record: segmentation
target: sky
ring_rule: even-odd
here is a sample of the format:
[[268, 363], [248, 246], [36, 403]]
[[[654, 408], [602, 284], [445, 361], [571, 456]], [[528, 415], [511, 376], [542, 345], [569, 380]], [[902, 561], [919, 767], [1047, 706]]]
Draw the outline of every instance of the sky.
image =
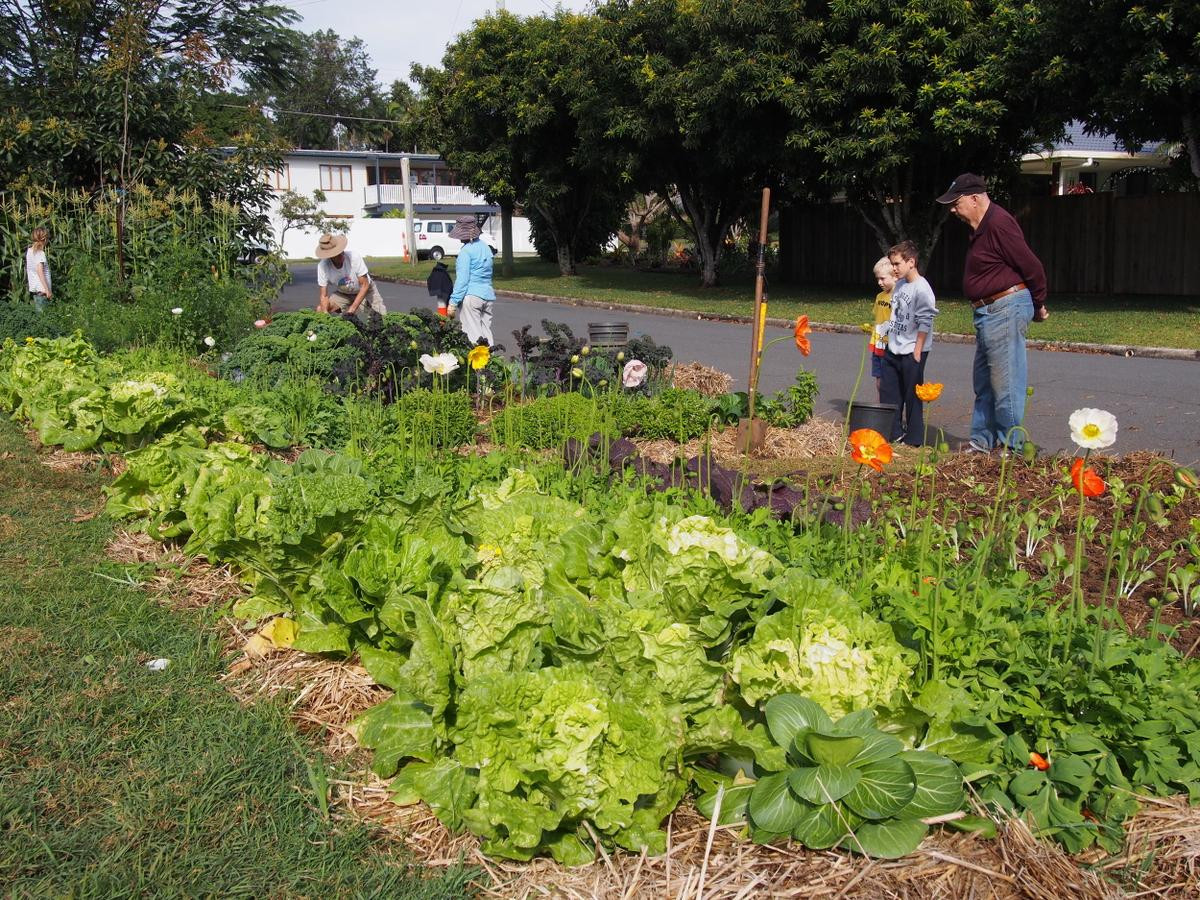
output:
[[[366, 44], [378, 74], [378, 81], [385, 86], [398, 79], [407, 81], [411, 64], [440, 65], [445, 47], [456, 35], [469, 28], [474, 21], [497, 8], [497, 0], [282, 0], [303, 18], [295, 27], [305, 31], [332, 29], [348, 37], [358, 36]], [[498, 0], [510, 13], [521, 15], [533, 15], [552, 12], [556, 6], [575, 11], [583, 11], [593, 4], [589, 0]]]

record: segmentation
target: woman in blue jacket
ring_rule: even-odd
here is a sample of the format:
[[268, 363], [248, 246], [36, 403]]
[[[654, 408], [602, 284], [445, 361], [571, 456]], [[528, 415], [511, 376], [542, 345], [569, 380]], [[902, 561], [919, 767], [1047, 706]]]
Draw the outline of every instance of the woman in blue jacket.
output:
[[464, 243], [457, 257], [455, 286], [450, 298], [451, 315], [459, 315], [463, 330], [472, 344], [479, 344], [482, 338], [489, 347], [494, 343], [492, 331], [493, 308], [495, 293], [492, 283], [493, 271], [493, 255], [490, 247], [480, 239], [481, 232], [473, 215], [457, 217], [455, 226], [450, 231], [450, 236]]

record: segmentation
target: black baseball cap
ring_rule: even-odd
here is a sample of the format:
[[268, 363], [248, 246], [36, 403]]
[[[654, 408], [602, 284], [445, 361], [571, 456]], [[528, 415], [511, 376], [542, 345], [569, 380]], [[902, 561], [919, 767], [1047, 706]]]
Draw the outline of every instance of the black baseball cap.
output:
[[963, 173], [954, 179], [946, 192], [937, 198], [937, 202], [943, 204], [952, 204], [961, 196], [972, 194], [986, 193], [987, 187], [982, 177], [972, 173]]

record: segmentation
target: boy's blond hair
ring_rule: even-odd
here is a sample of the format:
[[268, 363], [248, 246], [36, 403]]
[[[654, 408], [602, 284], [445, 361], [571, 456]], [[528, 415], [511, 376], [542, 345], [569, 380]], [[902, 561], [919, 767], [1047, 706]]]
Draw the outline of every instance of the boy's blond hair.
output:
[[880, 278], [892, 275], [892, 266], [888, 256], [882, 256], [875, 264], [873, 268], [873, 273], [876, 278]]

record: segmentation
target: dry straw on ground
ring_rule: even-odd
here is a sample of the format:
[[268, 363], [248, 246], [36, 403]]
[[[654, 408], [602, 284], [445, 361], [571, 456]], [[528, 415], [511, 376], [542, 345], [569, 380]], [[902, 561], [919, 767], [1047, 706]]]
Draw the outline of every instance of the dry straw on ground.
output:
[[674, 388], [695, 390], [703, 395], [712, 397], [721, 396], [729, 392], [733, 381], [732, 376], [717, 369], [706, 366], [698, 362], [690, 362], [685, 364], [673, 364], [667, 368], [666, 377]]
[[[750, 453], [751, 458], [761, 460], [790, 459], [803, 460], [827, 456], [836, 456], [842, 444], [843, 436], [841, 425], [824, 418], [814, 418], [796, 428], [784, 429], [767, 426], [765, 439], [761, 447]], [[689, 458], [709, 454], [720, 463], [730, 465], [745, 459], [745, 454], [738, 450], [736, 428], [729, 427], [708, 437], [694, 439], [682, 445], [670, 440], [632, 440], [640, 453], [651, 461], [668, 463], [680, 458]]]

